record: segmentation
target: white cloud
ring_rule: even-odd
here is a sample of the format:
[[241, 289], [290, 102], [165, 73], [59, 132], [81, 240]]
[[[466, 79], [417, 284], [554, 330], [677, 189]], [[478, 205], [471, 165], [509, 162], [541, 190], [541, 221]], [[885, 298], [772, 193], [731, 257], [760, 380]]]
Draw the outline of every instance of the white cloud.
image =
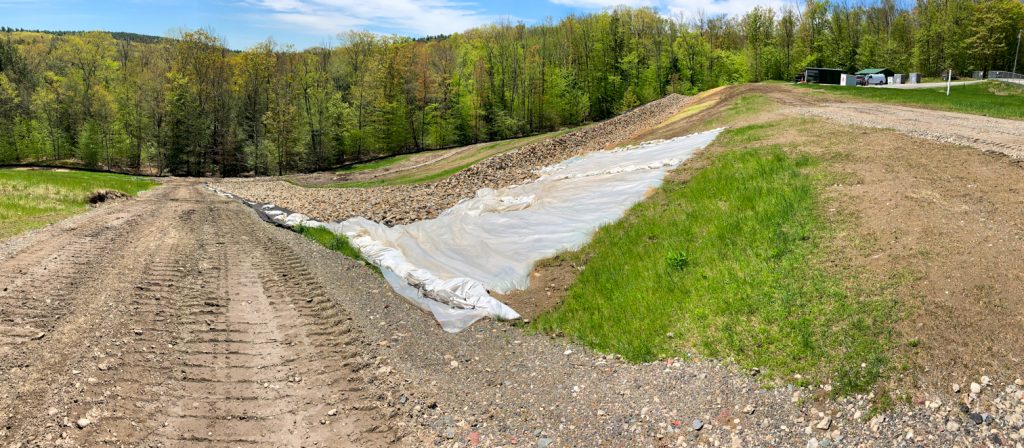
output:
[[674, 17], [682, 16], [686, 19], [691, 19], [702, 12], [710, 16], [723, 14], [730, 16], [740, 16], [758, 6], [771, 7], [778, 13], [786, 4], [794, 5], [794, 1], [780, 0], [721, 0], [717, 1], [697, 0], [665, 0], [665, 8], [670, 15]]
[[551, 0], [552, 3], [573, 7], [601, 9], [619, 6], [641, 7], [650, 6], [658, 6], [660, 2], [656, 0]]
[[731, 16], [744, 14], [757, 6], [771, 7], [776, 11], [780, 11], [783, 6], [788, 5], [798, 6], [795, 0], [549, 0], [551, 3], [575, 7], [595, 9], [603, 9], [620, 5], [635, 7], [652, 6], [664, 15], [675, 18], [681, 17], [688, 20], [694, 18], [700, 13], [708, 15], [718, 15], [723, 14]]
[[497, 17], [484, 14], [472, 3], [443, 0], [249, 0], [247, 4], [260, 10], [262, 14], [254, 17], [271, 18], [279, 26], [311, 34], [331, 35], [354, 29], [370, 28], [374, 31], [424, 35], [447, 34], [460, 31], [497, 20]]

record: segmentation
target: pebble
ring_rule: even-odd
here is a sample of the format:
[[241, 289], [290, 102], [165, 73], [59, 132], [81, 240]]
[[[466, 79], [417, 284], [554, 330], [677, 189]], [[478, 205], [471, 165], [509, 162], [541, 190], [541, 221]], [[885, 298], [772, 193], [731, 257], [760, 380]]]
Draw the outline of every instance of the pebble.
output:
[[328, 417], [329, 416], [336, 416], [338, 412], [337, 409], [332, 409], [327, 412]]
[[540, 438], [537, 443], [537, 447], [540, 448], [547, 448], [552, 444], [552, 440], [548, 438]]
[[830, 427], [832, 423], [832, 419], [830, 417], [826, 416], [816, 425], [816, 428], [820, 430], [828, 430]]
[[806, 445], [807, 448], [819, 448], [820, 446], [819, 442], [816, 438], [813, 438], [809, 439]]
[[700, 431], [704, 426], [704, 425], [703, 421], [699, 419], [695, 419], [692, 423], [692, 429], [696, 431]]
[[976, 394], [980, 393], [982, 388], [980, 384], [973, 382], [970, 385], [970, 392], [974, 394]]
[[90, 419], [86, 418], [81, 418], [76, 421], [76, 426], [81, 429], [83, 429], [88, 426], [92, 423]]
[[946, 430], [950, 432], [954, 432], [959, 431], [960, 427], [959, 423], [951, 420], [947, 422], [945, 426]]

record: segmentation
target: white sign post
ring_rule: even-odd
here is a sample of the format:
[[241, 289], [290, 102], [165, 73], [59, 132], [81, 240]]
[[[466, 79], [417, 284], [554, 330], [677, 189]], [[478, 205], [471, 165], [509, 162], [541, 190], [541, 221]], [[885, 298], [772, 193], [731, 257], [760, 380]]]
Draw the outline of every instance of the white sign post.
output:
[[947, 91], [946, 93], [948, 97], [950, 94], [950, 90], [952, 74], [952, 70], [950, 69], [948, 73], [947, 80]]

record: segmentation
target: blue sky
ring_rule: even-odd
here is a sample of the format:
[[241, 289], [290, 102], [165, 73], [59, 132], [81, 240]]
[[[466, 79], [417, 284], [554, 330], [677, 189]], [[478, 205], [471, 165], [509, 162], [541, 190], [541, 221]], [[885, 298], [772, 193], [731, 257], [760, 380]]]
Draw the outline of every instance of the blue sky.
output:
[[123, 0], [0, 0], [0, 26], [32, 29], [125, 31], [162, 36], [181, 28], [212, 28], [234, 48], [245, 48], [270, 36], [281, 44], [294, 44], [298, 49], [323, 44], [341, 32], [356, 29], [388, 34], [419, 36], [456, 32], [472, 27], [505, 19], [537, 24], [549, 16], [556, 20], [571, 13], [597, 11], [620, 4], [655, 7], [664, 15], [691, 15], [700, 10], [710, 13], [742, 13], [756, 4], [774, 5], [784, 0], [459, 0]]

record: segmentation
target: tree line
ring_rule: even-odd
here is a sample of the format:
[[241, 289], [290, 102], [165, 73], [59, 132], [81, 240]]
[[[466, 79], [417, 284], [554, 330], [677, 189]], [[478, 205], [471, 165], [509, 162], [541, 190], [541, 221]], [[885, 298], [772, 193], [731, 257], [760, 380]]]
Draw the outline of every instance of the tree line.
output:
[[472, 29], [454, 35], [417, 39], [354, 31], [339, 35], [337, 44], [299, 50], [267, 40], [241, 52], [227, 49], [222, 38], [207, 30], [186, 30], [168, 38], [101, 32], [47, 33], [0, 29], [0, 163], [76, 160], [91, 167], [175, 175], [261, 175], [320, 170], [372, 157], [521, 136], [604, 119], [672, 92], [692, 93], [730, 83], [790, 79], [804, 66], [854, 69], [876, 67], [935, 75], [945, 70], [1009, 70], [1013, 60], [1018, 30], [1024, 27], [1024, 5], [1018, 0], [919, 0], [909, 6], [886, 0], [851, 4], [809, 0], [800, 9], [756, 7], [740, 17], [699, 15], [685, 20], [663, 16], [648, 8], [621, 8], [532, 25], [504, 22]]

